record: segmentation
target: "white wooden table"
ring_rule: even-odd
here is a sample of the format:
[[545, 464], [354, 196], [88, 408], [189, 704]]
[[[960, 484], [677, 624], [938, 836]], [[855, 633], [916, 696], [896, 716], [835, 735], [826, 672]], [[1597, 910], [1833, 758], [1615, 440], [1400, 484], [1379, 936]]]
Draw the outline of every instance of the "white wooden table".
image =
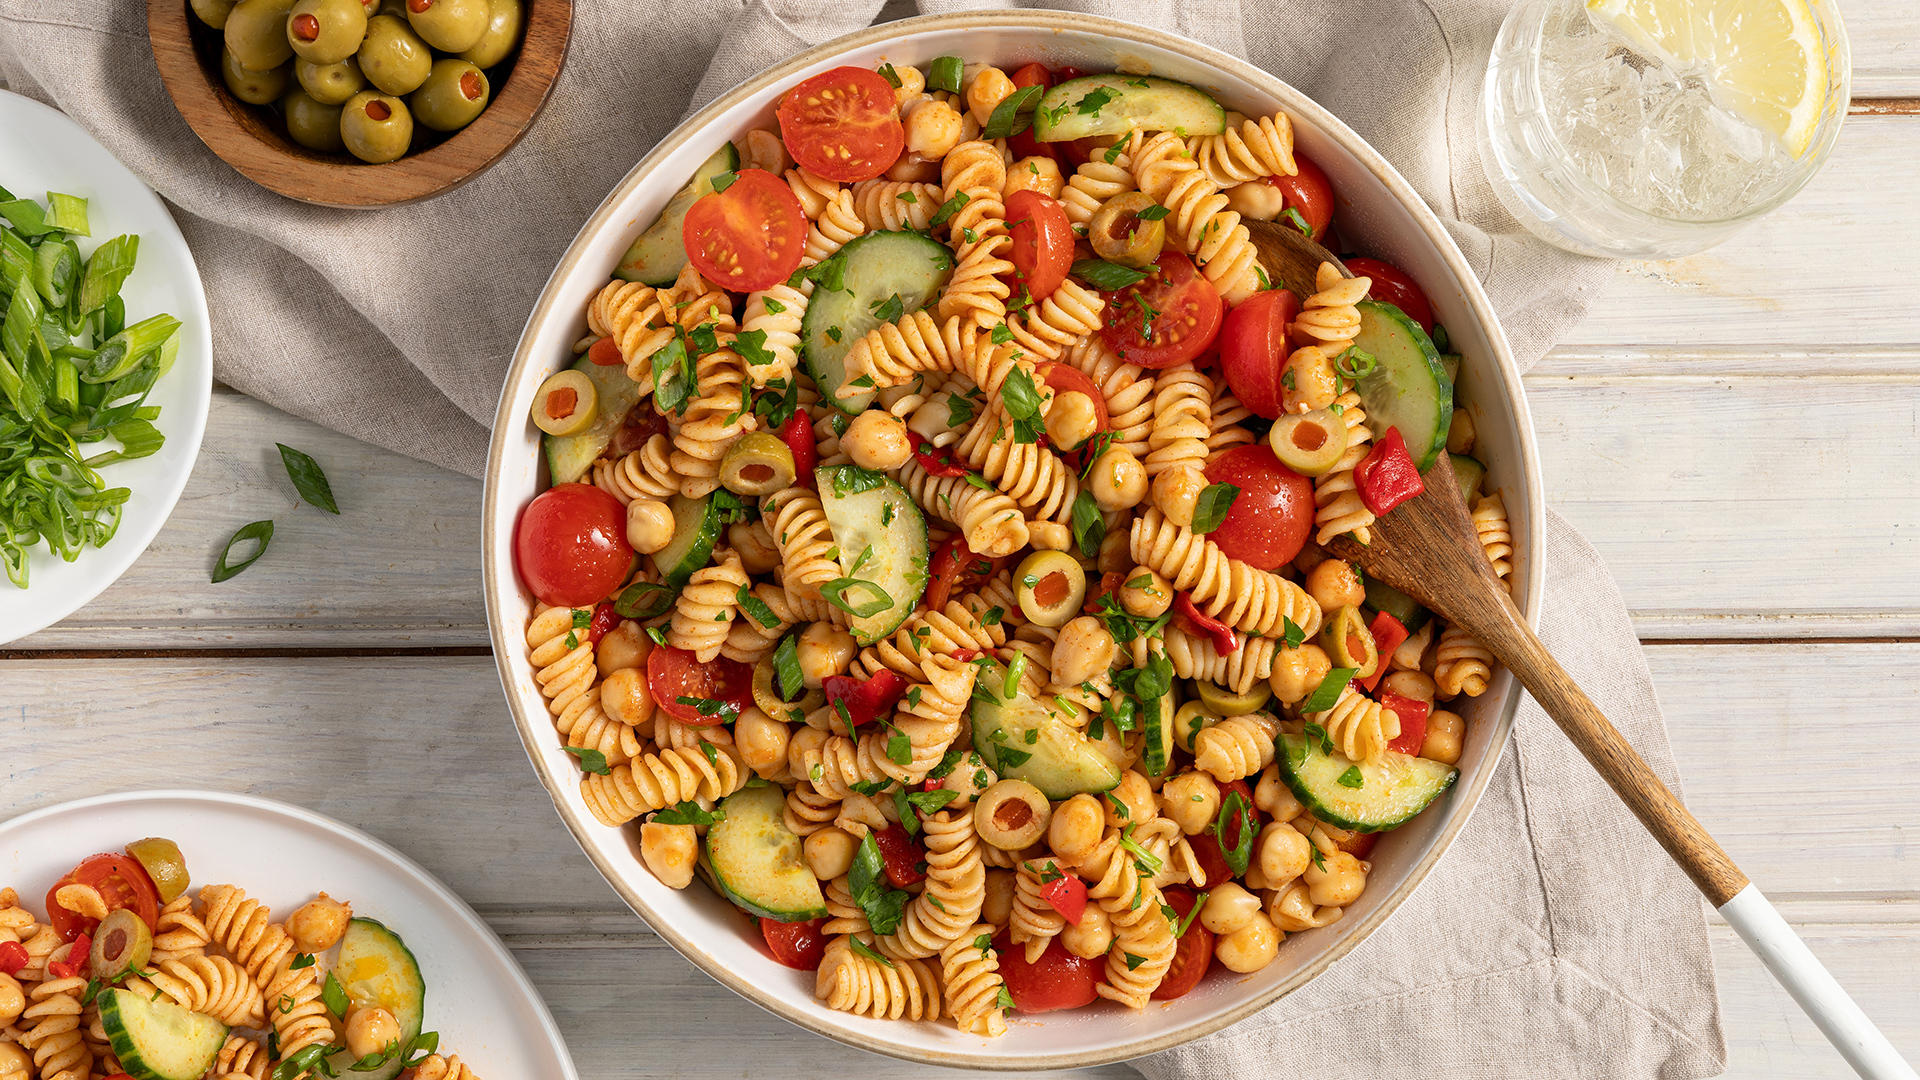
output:
[[[1670, 263], [1625, 264], [1586, 322], [1527, 376], [1550, 500], [1596, 543], [1622, 584], [1662, 696], [1691, 806], [1911, 1061], [1920, 1061], [1920, 527], [1920, 9], [1909, 0], [1843, 0], [1854, 45], [1856, 107], [1827, 170], [1785, 210], [1711, 253]], [[490, 653], [480, 589], [479, 483], [352, 441], [220, 387], [197, 469], [170, 523], [122, 581], [67, 621], [0, 651], [0, 740], [7, 762], [0, 818], [86, 794], [157, 785], [241, 790], [305, 805], [369, 831], [418, 859], [479, 909], [516, 951], [564, 1028], [583, 1076], [844, 1076], [886, 1063], [790, 1027], [722, 989], [649, 933], [593, 871], [551, 810], [510, 727]], [[1711, 927], [1734, 1078], [1845, 1077], [1849, 1070], [1724, 925]], [[339, 519], [296, 504], [273, 442], [305, 449], [325, 465], [343, 511]], [[219, 546], [238, 525], [267, 516], [278, 522], [272, 552], [237, 579], [208, 583]], [[701, 1023], [726, 1034], [685, 1055], [658, 1055], [660, 1035]], [[1118, 1064], [1089, 1075], [1134, 1076]]]

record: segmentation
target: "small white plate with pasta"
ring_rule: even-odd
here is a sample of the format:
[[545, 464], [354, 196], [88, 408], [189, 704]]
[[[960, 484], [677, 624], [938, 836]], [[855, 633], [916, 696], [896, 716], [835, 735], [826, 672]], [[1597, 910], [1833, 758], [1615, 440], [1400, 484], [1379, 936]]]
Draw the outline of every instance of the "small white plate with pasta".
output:
[[[364, 1003], [344, 1005], [345, 1018], [328, 1016], [334, 975], [347, 970], [337, 957], [371, 919], [398, 936], [417, 963], [424, 992], [420, 1030], [439, 1034], [431, 1057], [419, 1039], [410, 1076], [419, 1080], [477, 1080], [481, 1077], [536, 1076], [573, 1079], [578, 1075], [555, 1023], [535, 989], [496, 936], [460, 898], [407, 857], [370, 836], [302, 808], [244, 795], [208, 791], [158, 790], [96, 796], [41, 809], [0, 824], [0, 889], [18, 893], [13, 903], [0, 902], [0, 972], [28, 957], [12, 978], [24, 988], [25, 1017], [0, 1025], [0, 1075], [20, 1046], [7, 1038], [13, 1031], [38, 1054], [88, 1058], [93, 1076], [117, 1072], [96, 1001], [86, 1006], [77, 1029], [59, 1030], [61, 964], [67, 951], [48, 917], [49, 891], [82, 863], [109, 852], [130, 863], [126, 845], [154, 836], [175, 842], [191, 879], [177, 901], [160, 908], [146, 982], [129, 976], [128, 989], [171, 1000], [231, 1027], [211, 1075], [260, 1079], [273, 1074], [271, 1053], [285, 1040], [324, 1038], [338, 1045]], [[322, 893], [351, 905], [352, 926], [334, 923], [335, 940], [306, 965], [300, 947], [324, 939], [327, 920], [295, 918]], [[254, 966], [269, 989], [252, 997], [207, 988], [227, 976], [245, 980]], [[97, 892], [112, 896], [120, 879], [109, 872]], [[0, 1021], [7, 1018], [9, 987], [0, 979]], [[296, 1006], [275, 1010], [264, 999], [285, 986], [280, 1002]], [[400, 1071], [397, 1059], [391, 1068], [341, 1075], [386, 1076]], [[85, 961], [68, 981], [84, 988]], [[126, 904], [143, 918], [137, 897]], [[306, 1037], [295, 1029], [306, 1013]]]

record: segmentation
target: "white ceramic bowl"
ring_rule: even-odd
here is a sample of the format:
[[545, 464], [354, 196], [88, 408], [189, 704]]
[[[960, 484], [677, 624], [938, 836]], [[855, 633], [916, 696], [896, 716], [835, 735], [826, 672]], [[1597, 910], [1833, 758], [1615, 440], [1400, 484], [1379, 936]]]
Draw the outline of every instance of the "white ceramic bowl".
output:
[[614, 888], [658, 933], [710, 975], [750, 1000], [803, 1027], [861, 1048], [931, 1064], [997, 1069], [1078, 1067], [1125, 1059], [1180, 1044], [1228, 1025], [1303, 984], [1364, 939], [1411, 893], [1464, 823], [1508, 738], [1519, 693], [1503, 671], [1487, 694], [1463, 707], [1470, 731], [1456, 786], [1417, 819], [1379, 841], [1367, 891], [1339, 923], [1287, 939], [1275, 963], [1250, 977], [1217, 973], [1186, 997], [1136, 1013], [1108, 1004], [1014, 1022], [1005, 1038], [982, 1039], [940, 1024], [876, 1021], [826, 1009], [812, 995], [813, 976], [777, 965], [735, 910], [701, 884], [678, 893], [658, 883], [638, 857], [637, 831], [608, 829], [594, 819], [579, 794], [580, 770], [557, 737], [527, 659], [523, 633], [533, 601], [514, 575], [511, 537], [520, 510], [546, 485], [537, 432], [527, 418], [537, 385], [571, 358], [570, 345], [584, 332], [584, 309], [632, 240], [701, 161], [737, 133], [773, 122], [773, 100], [801, 79], [842, 64], [917, 64], [948, 54], [1010, 66], [1032, 61], [1089, 69], [1145, 71], [1201, 86], [1249, 116], [1284, 110], [1295, 120], [1298, 147], [1324, 169], [1339, 194], [1340, 233], [1360, 249], [1392, 261], [1421, 283], [1466, 362], [1461, 391], [1478, 422], [1480, 454], [1506, 497], [1517, 543], [1515, 599], [1531, 614], [1540, 594], [1541, 495], [1537, 460], [1519, 377], [1489, 304], [1465, 261], [1434, 216], [1393, 169], [1343, 124], [1284, 82], [1237, 59], [1166, 33], [1082, 15], [1029, 11], [926, 17], [878, 26], [810, 50], [739, 86], [684, 123], [633, 169], [590, 219], [555, 270], [520, 342], [496, 418], [485, 492], [484, 571], [494, 650], [518, 730], [564, 821]]

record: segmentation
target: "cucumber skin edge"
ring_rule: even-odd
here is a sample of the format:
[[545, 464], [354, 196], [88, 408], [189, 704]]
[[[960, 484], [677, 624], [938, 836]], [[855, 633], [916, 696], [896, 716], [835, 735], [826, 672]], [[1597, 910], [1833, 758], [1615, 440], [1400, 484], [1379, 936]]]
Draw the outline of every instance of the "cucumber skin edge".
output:
[[1292, 769], [1284, 732], [1275, 737], [1276, 760], [1280, 765], [1279, 773], [1296, 798], [1318, 818], [1339, 828], [1362, 833], [1378, 833], [1390, 831], [1410, 821], [1450, 789], [1459, 778], [1459, 768], [1453, 768], [1447, 778], [1429, 800], [1413, 813], [1393, 823], [1376, 825], [1358, 824], [1338, 815], [1319, 800]]

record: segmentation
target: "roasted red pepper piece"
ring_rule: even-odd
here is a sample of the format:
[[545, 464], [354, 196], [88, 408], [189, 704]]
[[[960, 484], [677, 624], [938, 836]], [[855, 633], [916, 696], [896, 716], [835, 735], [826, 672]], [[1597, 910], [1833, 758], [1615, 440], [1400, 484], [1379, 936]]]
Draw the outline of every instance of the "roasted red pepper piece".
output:
[[1426, 702], [1404, 697], [1391, 691], [1383, 691], [1378, 696], [1379, 703], [1396, 714], [1400, 721], [1400, 734], [1388, 743], [1388, 749], [1417, 757], [1425, 739], [1431, 706]]
[[1126, 579], [1124, 574], [1109, 571], [1103, 574], [1097, 586], [1090, 591], [1083, 607], [1083, 614], [1096, 615], [1101, 613], [1100, 600], [1104, 597], [1116, 593]]
[[588, 626], [587, 642], [595, 647], [604, 635], [618, 625], [620, 617], [611, 601], [603, 601], [595, 609]]
[[818, 460], [818, 455], [811, 418], [805, 411], [797, 409], [794, 414], [781, 429], [780, 436], [787, 446], [794, 459], [796, 472], [796, 484], [810, 488], [815, 487], [815, 470]]
[[68, 959], [64, 961], [51, 961], [46, 965], [48, 973], [56, 978], [64, 979], [80, 977], [88, 969], [92, 942], [89, 934], [82, 933], [73, 942], [68, 953]]
[[1373, 691], [1383, 679], [1389, 668], [1389, 662], [1394, 652], [1409, 636], [1408, 630], [1396, 618], [1385, 612], [1379, 612], [1372, 621], [1369, 630], [1376, 643], [1378, 662], [1374, 674], [1365, 679], [1355, 679], [1369, 692]]
[[29, 956], [23, 945], [16, 941], [0, 942], [0, 972], [11, 976], [16, 974], [29, 962]]
[[856, 729], [890, 711], [909, 689], [908, 680], [889, 670], [881, 670], [865, 681], [848, 676], [830, 676], [823, 680], [823, 687], [828, 703], [832, 705], [845, 704], [847, 718]]
[[915, 461], [932, 476], [945, 478], [964, 476], [969, 471], [966, 466], [955, 461], [953, 447], [936, 448], [928, 441], [921, 439], [916, 441], [913, 453]]
[[1236, 651], [1239, 646], [1236, 633], [1230, 626], [1201, 612], [1193, 602], [1189, 592], [1183, 590], [1176, 593], [1174, 608], [1176, 614], [1190, 624], [1196, 632], [1206, 634], [1212, 638], [1217, 653], [1225, 655]]
[[1375, 516], [1382, 516], [1401, 503], [1422, 493], [1424, 489], [1423, 481], [1408, 452], [1403, 437], [1396, 427], [1391, 426], [1354, 470], [1354, 479], [1363, 503]]
[[1070, 924], [1078, 924], [1087, 904], [1087, 887], [1080, 878], [1069, 872], [1041, 886], [1039, 895]]

